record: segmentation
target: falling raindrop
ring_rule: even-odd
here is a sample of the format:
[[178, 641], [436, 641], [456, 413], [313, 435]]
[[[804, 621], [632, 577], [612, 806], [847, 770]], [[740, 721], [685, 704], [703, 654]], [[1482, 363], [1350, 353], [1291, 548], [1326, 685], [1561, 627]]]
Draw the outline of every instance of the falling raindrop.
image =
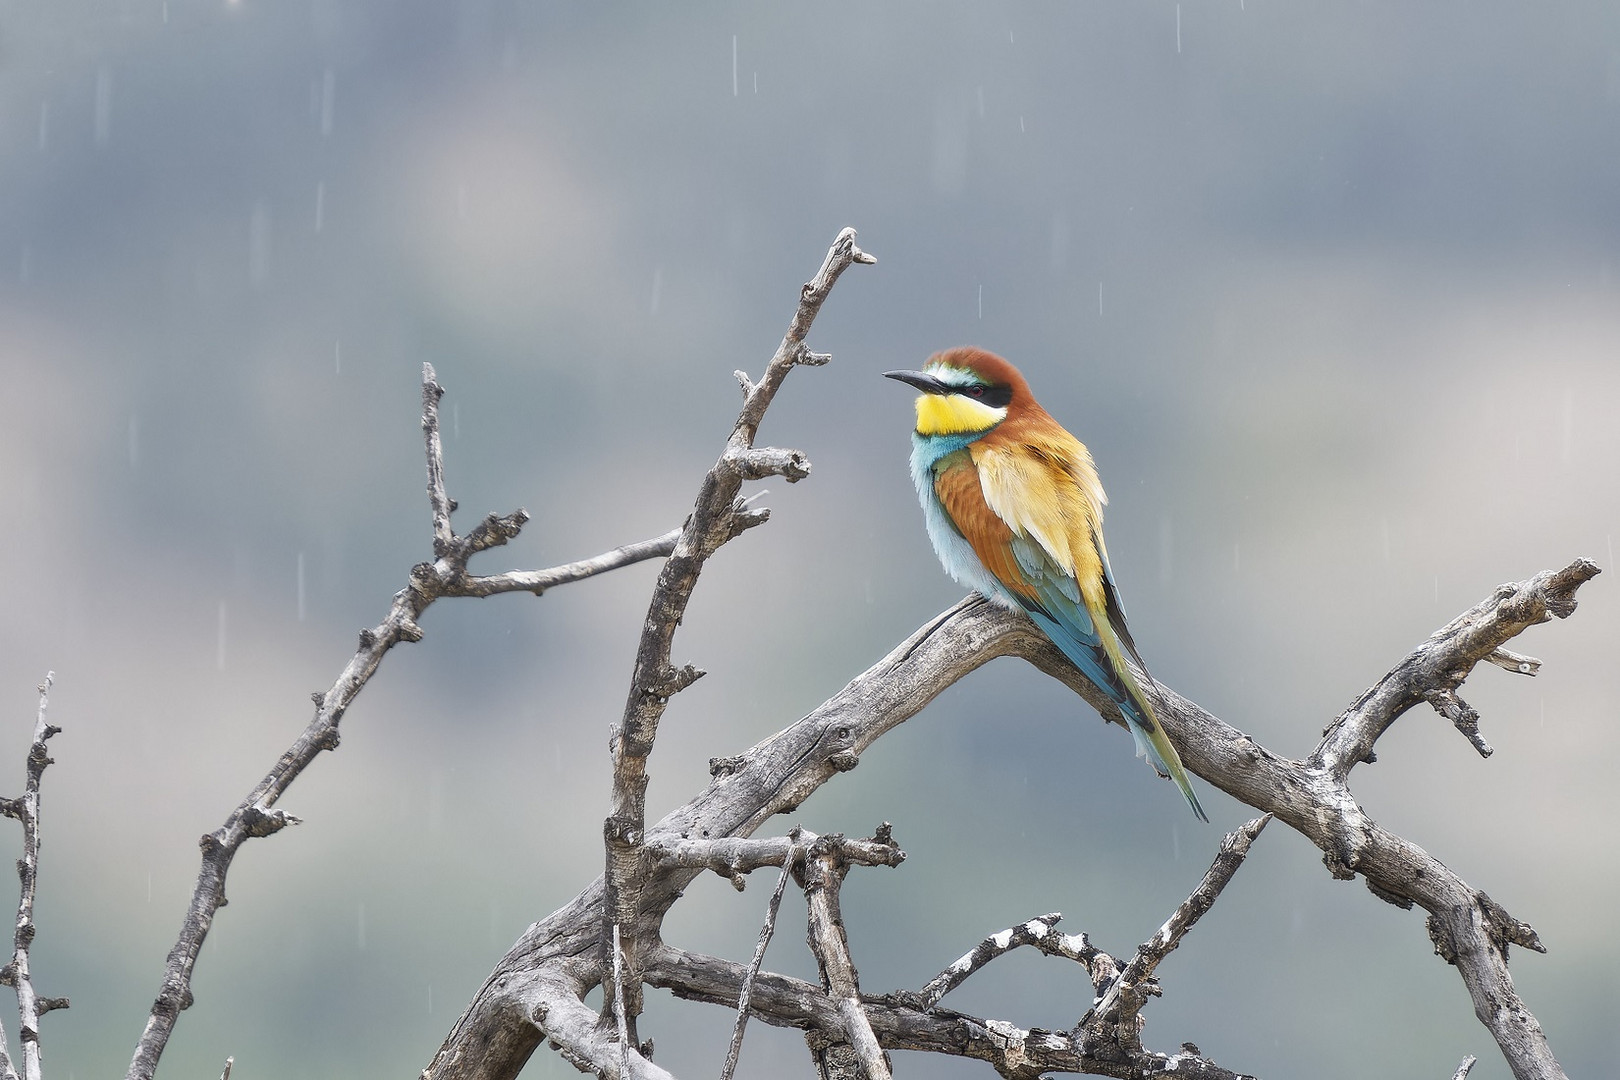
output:
[[40, 106], [37, 136], [39, 150], [44, 151], [48, 148], [49, 140], [49, 123], [50, 117], [49, 102], [42, 100]]
[[733, 94], [734, 98], [738, 96], [738, 40], [737, 35], [732, 34], [732, 74]]
[[364, 903], [359, 902], [357, 912], [357, 948], [364, 951], [367, 946], [367, 930], [366, 911]]
[[221, 600], [218, 605], [217, 614], [216, 649], [216, 668], [224, 671], [226, 656], [227, 607], [225, 601]]
[[430, 775], [428, 806], [428, 824], [431, 835], [442, 833], [444, 826], [445, 794], [445, 778], [442, 770], [434, 769]]
[[983, 314], [983, 287], [981, 282], [978, 287], [978, 318], [982, 320]]
[[325, 193], [324, 180], [317, 182], [315, 200], [314, 231], [318, 234], [322, 232], [324, 225], [324, 211]]
[[341, 339], [335, 341], [334, 346], [335, 375], [341, 375]]
[[1099, 280], [1097, 291], [1097, 306], [1100, 319], [1103, 315], [1103, 283]]
[[106, 145], [110, 136], [110, 115], [112, 88], [111, 71], [104, 65], [98, 69], [96, 77], [94, 113], [94, 138], [97, 145]]
[[166, 26], [169, 22], [169, 10], [167, 0], [164, 0], [161, 6], [161, 15], [162, 23]]
[[758, 73], [756, 69], [753, 73], [753, 92], [757, 97], [758, 91]]
[[329, 68], [324, 71], [323, 76], [320, 103], [320, 132], [323, 137], [328, 137], [332, 134], [334, 121], [335, 95], [335, 76], [333, 70]]
[[305, 553], [301, 550], [297, 553], [296, 570], [296, 584], [297, 618], [299, 622], [304, 622], [306, 618], [306, 572]]
[[270, 270], [271, 244], [271, 216], [267, 202], [261, 199], [255, 203], [250, 217], [249, 232], [249, 261], [250, 279], [255, 286], [262, 285], [268, 278]]
[[1159, 525], [1159, 580], [1161, 587], [1167, 587], [1171, 584], [1173, 568], [1173, 533], [1171, 517], [1167, 514], [1161, 517]]
[[655, 317], [658, 313], [661, 299], [662, 277], [662, 267], [657, 267], [654, 271], [649, 309], [649, 315]]
[[1020, 129], [1021, 134], [1026, 132], [1025, 119], [1023, 115], [1020, 115], [1019, 119]]
[[147, 880], [146, 897], [147, 903], [151, 904], [153, 897], [153, 874], [149, 871], [147, 875]]
[[1566, 387], [1563, 404], [1563, 429], [1562, 460], [1567, 466], [1572, 460], [1574, 412], [1574, 402], [1573, 389]]
[[1181, 6], [1178, 2], [1176, 6], [1176, 50], [1179, 55], [1182, 51], [1181, 34]]
[[132, 412], [129, 419], [128, 428], [128, 439], [127, 444], [129, 465], [132, 470], [137, 467], [139, 458], [139, 425], [138, 416]]
[[1233, 549], [1233, 562], [1234, 572], [1240, 571], [1240, 550], [1238, 542], [1234, 542]]

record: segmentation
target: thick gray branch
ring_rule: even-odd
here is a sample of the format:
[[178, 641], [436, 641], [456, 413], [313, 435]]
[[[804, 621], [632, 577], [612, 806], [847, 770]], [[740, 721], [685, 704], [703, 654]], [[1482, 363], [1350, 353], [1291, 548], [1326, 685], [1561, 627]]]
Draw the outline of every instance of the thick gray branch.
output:
[[[983, 1019], [940, 1007], [927, 1011], [918, 1008], [913, 994], [861, 996], [861, 1008], [882, 1048], [962, 1056], [988, 1062], [1003, 1077], [1032, 1080], [1048, 1072], [1080, 1073], [1124, 1077], [1178, 1077], [1202, 1080], [1245, 1080], [1242, 1075], [1220, 1067], [1190, 1051], [1168, 1055], [1145, 1052], [1133, 1064], [1089, 1055], [1071, 1033], [1024, 1028], [1003, 1020]], [[843, 1038], [843, 1016], [819, 985], [779, 974], [760, 972], [750, 999], [753, 1014], [773, 1025], [817, 1032], [827, 1039]], [[651, 985], [667, 988], [678, 997], [721, 1005], [734, 1003], [746, 968], [731, 961], [660, 945], [650, 951], [645, 977]]]
[[818, 843], [805, 861], [805, 888], [808, 910], [808, 941], [821, 973], [823, 986], [834, 1005], [839, 1021], [839, 1040], [851, 1046], [868, 1080], [890, 1080], [890, 1067], [862, 1006], [857, 972], [850, 954], [841, 912], [840, 898], [841, 884], [845, 869], [833, 853]]
[[[1427, 852], [1369, 819], [1320, 756], [1301, 762], [1281, 757], [1162, 685], [1160, 718], [1190, 770], [1250, 806], [1272, 814], [1319, 846], [1330, 870], [1342, 876], [1363, 875], [1377, 896], [1393, 902], [1425, 907], [1440, 954], [1457, 966], [1482, 1019], [1519, 1078], [1563, 1076], [1538, 1024], [1518, 998], [1505, 965], [1509, 943], [1538, 947], [1534, 934]], [[972, 595], [934, 619], [808, 716], [742, 754], [713, 762], [714, 779], [706, 790], [648, 830], [651, 843], [693, 836], [749, 836], [775, 814], [792, 812], [829, 778], [856, 766], [866, 747], [920, 710], [951, 683], [997, 656], [1018, 655], [1065, 683], [1117, 723], [1117, 710], [1026, 620]], [[600, 955], [602, 885], [599, 880], [568, 905], [530, 928], [492, 973], [449, 1035], [427, 1074], [436, 1077], [514, 1078], [539, 1041], [529, 1017], [537, 978]], [[1420, 646], [1396, 671], [1415, 671], [1406, 693], [1421, 702], [1424, 672], [1455, 689], [1468, 669], [1545, 615], [1566, 616], [1573, 610], [1574, 590], [1597, 570], [1585, 560], [1504, 589]], [[954, 1052], [991, 1060], [1006, 1050], [990, 1050], [984, 1022], [964, 1018], [949, 1037], [932, 1025], [947, 1019], [915, 1011], [881, 1014], [866, 1001], [874, 1029], [884, 1046], [922, 1049], [955, 1046]], [[1036, 1075], [1041, 1069], [1075, 1071], [1085, 1063], [1065, 1037], [1007, 1027], [1019, 1041], [1021, 1061], [1043, 1061], [1025, 1072], [998, 1064], [1004, 1075]], [[772, 979], [762, 974], [752, 1007], [766, 1021], [837, 1032], [836, 1019], [793, 995], [771, 998]], [[701, 870], [684, 866], [647, 877], [639, 911], [645, 932], [654, 935], [664, 912]], [[659, 960], [654, 984], [707, 1000], [701, 981]], [[902, 1038], [885, 1024], [903, 1014], [933, 1035]], [[715, 1001], [734, 1004], [743, 973], [741, 965]], [[1341, 721], [1323, 742], [1342, 748], [1352, 744]], [[1179, 1063], [1175, 1075], [1233, 1075], [1184, 1071], [1214, 1066]]]

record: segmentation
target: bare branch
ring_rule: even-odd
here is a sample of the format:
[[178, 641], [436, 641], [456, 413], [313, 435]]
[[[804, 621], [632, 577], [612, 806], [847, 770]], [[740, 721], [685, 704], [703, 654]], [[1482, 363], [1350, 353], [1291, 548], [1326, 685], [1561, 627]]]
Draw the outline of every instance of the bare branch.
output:
[[618, 1076], [628, 1076], [630, 1047], [623, 990], [621, 935], [619, 926], [615, 924], [612, 928], [612, 962], [614, 995], [612, 1003], [612, 1009], [616, 1024], [618, 1040], [619, 1064]]
[[823, 984], [837, 1011], [842, 1038], [854, 1049], [868, 1080], [888, 1080], [891, 1074], [887, 1060], [861, 1004], [857, 973], [850, 955], [841, 913], [839, 898], [844, 868], [830, 851], [817, 843], [805, 860], [805, 889], [809, 912], [809, 943], [822, 975]]
[[591, 558], [539, 571], [514, 571], [488, 576], [470, 576], [446, 589], [445, 595], [454, 596], [485, 597], [511, 592], [530, 592], [538, 596], [551, 588], [576, 581], [651, 558], [665, 557], [671, 553], [680, 534], [680, 529], [674, 529], [658, 537], [624, 546]]
[[[1133, 1064], [1088, 1054], [1072, 1033], [1023, 1028], [1008, 1021], [984, 1019], [940, 1007], [926, 1012], [917, 1008], [914, 994], [863, 996], [860, 1005], [883, 1048], [952, 1055], [986, 1061], [1003, 1077], [1033, 1080], [1048, 1072], [1089, 1073], [1111, 1076], [1195, 1078], [1199, 1080], [1244, 1080], [1239, 1074], [1222, 1068], [1190, 1051], [1168, 1055], [1144, 1051]], [[649, 953], [645, 976], [650, 985], [667, 988], [677, 997], [731, 1007], [746, 971], [743, 964], [658, 944]], [[841, 1038], [842, 1019], [836, 1006], [818, 985], [776, 973], [760, 972], [750, 998], [753, 1014], [772, 1025], [816, 1032], [829, 1039]]]
[[1467, 1055], [1462, 1060], [1458, 1068], [1454, 1074], [1453, 1080], [1465, 1080], [1472, 1068], [1477, 1063], [1477, 1058], [1472, 1055]]
[[[12, 958], [0, 972], [0, 982], [13, 987], [17, 995], [23, 1080], [40, 1080], [42, 1074], [40, 1017], [51, 1010], [68, 1007], [68, 998], [39, 998], [31, 979], [30, 950], [37, 930], [33, 915], [39, 869], [41, 784], [44, 769], [54, 762], [48, 755], [47, 742], [61, 730], [47, 721], [49, 694], [55, 675], [50, 671], [38, 688], [39, 700], [36, 722], [26, 764], [24, 793], [16, 802], [16, 815], [23, 828], [22, 856], [17, 863], [20, 886]], [[5, 1052], [4, 1039], [0, 1035], [0, 1070], [8, 1080], [17, 1076]]]
[[[1099, 958], [1107, 956], [1090, 944], [1086, 934], [1070, 935], [1057, 933], [1054, 928], [1062, 917], [1060, 913], [1049, 913], [987, 937], [934, 978], [916, 995], [918, 1007], [924, 1012], [933, 1009], [942, 998], [991, 961], [1021, 946], [1033, 946], [1046, 955], [1057, 956], [1077, 961], [1091, 971]], [[1109, 969], [1108, 979], [1117, 976], [1119, 969], [1115, 965]]]
[[438, 425], [438, 404], [445, 391], [436, 381], [436, 375], [430, 363], [423, 363], [422, 424], [425, 436], [427, 460], [427, 487], [430, 505], [433, 535], [433, 549], [435, 557], [441, 557], [449, 553], [454, 537], [450, 519], [454, 507], [446, 492], [443, 465], [442, 447]]
[[1486, 656], [1485, 660], [1505, 670], [1531, 677], [1538, 675], [1541, 665], [1540, 660], [1499, 647]]
[[[233, 858], [246, 839], [271, 835], [299, 819], [275, 807], [284, 792], [322, 751], [337, 749], [342, 717], [396, 643], [421, 641], [423, 632], [417, 621], [433, 601], [446, 596], [494, 594], [477, 592], [466, 563], [474, 555], [512, 540], [529, 518], [524, 511], [488, 516], [466, 537], [457, 537], [449, 525], [456, 504], [446, 495], [437, 408], [444, 393], [430, 364], [424, 364], [422, 402], [430, 510], [433, 523], [435, 560], [412, 567], [407, 585], [396, 594], [382, 623], [360, 631], [358, 649], [328, 691], [312, 694], [316, 713], [306, 728], [219, 828], [201, 838], [201, 867], [179, 936], [169, 954], [161, 986], [129, 1067], [127, 1080], [150, 1080], [181, 1012], [192, 1004], [191, 982], [196, 961], [218, 909], [225, 904], [225, 881]], [[661, 553], [661, 539], [532, 575], [536, 584], [529, 591], [580, 579]]]
[[797, 452], [754, 448], [757, 428], [788, 372], [808, 355], [802, 342], [839, 276], [853, 263], [872, 261], [854, 244], [855, 230], [841, 230], [814, 279], [804, 285], [791, 324], [757, 385], [742, 377], [745, 399], [723, 453], [701, 482], [694, 506], [655, 586], [641, 636], [624, 713], [613, 743], [613, 781], [609, 816], [604, 824], [606, 907], [600, 931], [604, 951], [609, 924], [619, 924], [625, 936], [626, 1002], [632, 1041], [636, 1038], [636, 1018], [641, 1012], [638, 932], [645, 825], [646, 766], [667, 701], [673, 639], [707, 558], [744, 529], [763, 520], [762, 514], [744, 515], [738, 496], [742, 481], [779, 473], [792, 481], [809, 474], [809, 463]]
[[[1518, 997], [1506, 968], [1505, 951], [1510, 943], [1536, 948], [1534, 932], [1471, 887], [1431, 854], [1368, 819], [1344, 785], [1322, 763], [1284, 759], [1161, 684], [1159, 716], [1190, 770], [1241, 801], [1275, 816], [1319, 846], [1330, 870], [1341, 876], [1362, 875], [1380, 898], [1427, 909], [1438, 952], [1457, 966], [1479, 1014], [1518, 1077], [1563, 1077], [1535, 1018]], [[832, 776], [853, 767], [870, 744], [918, 712], [948, 685], [997, 656], [1019, 655], [1075, 690], [1106, 717], [1118, 721], [1117, 710], [1025, 619], [972, 595], [935, 618], [808, 716], [741, 754], [714, 760], [711, 786], [648, 830], [649, 842], [695, 836], [748, 836], [776, 813], [791, 812]], [[428, 1073], [435, 1078], [513, 1078], [539, 1041], [529, 1017], [544, 973], [570, 968], [600, 939], [601, 881], [531, 928], [495, 969], [448, 1036]], [[1092, 1062], [1065, 1036], [1027, 1032], [1009, 1024], [992, 1039], [983, 1021], [915, 1010], [915, 993], [865, 1000], [874, 1031], [889, 1048], [936, 1049], [994, 1061], [1003, 1075], [1035, 1075], [1040, 1071], [1076, 1071]], [[1568, 615], [1576, 587], [1596, 570], [1583, 560], [1503, 590], [1427, 642], [1463, 642], [1476, 661], [1534, 622], [1536, 610]], [[649, 982], [706, 1001], [711, 989], [724, 984], [715, 1001], [729, 1006], [736, 1002], [744, 968], [736, 964], [735, 979], [706, 982], [719, 968], [688, 969], [685, 955], [655, 949]], [[762, 973], [751, 1000], [754, 1013], [769, 1022], [836, 1032], [837, 1016], [821, 1013]], [[686, 866], [647, 876], [640, 898], [644, 933], [653, 934], [664, 911], [701, 870]], [[1171, 1075], [1231, 1075], [1193, 1055], [1171, 1055]], [[1007, 1064], [1007, 1047], [1015, 1045], [1029, 1067]], [[469, 1067], [474, 1046], [499, 1048]], [[888, 1015], [873, 1008], [873, 1001], [888, 1001], [896, 1011]], [[1458, 666], [1455, 661], [1435, 667], [1444, 677]], [[1104, 967], [1098, 953], [1094, 976]]]
[[1495, 751], [1484, 738], [1479, 728], [1479, 714], [1453, 691], [1441, 688], [1436, 688], [1425, 693], [1424, 697], [1437, 713], [1451, 721], [1460, 733], [1464, 735], [1482, 757], [1489, 757]]
[[1342, 780], [1356, 764], [1366, 760], [1375, 742], [1400, 715], [1434, 691], [1454, 692], [1478, 663], [1492, 657], [1500, 647], [1530, 626], [1555, 618], [1565, 618], [1575, 610], [1575, 590], [1601, 571], [1593, 562], [1582, 559], [1559, 571], [1546, 571], [1525, 582], [1501, 585], [1491, 596], [1436, 632], [1364, 694], [1324, 732], [1324, 738], [1309, 762]]
[[842, 862], [870, 866], [898, 866], [905, 858], [905, 852], [891, 843], [833, 835], [819, 837], [806, 830], [796, 830], [788, 836], [759, 839], [724, 837], [710, 839], [664, 838], [648, 839], [646, 850], [651, 869], [662, 870], [681, 868], [707, 869], [731, 881], [740, 892], [743, 888], [743, 875], [760, 868], [781, 866], [808, 843], [817, 842]]
[[739, 1057], [751, 1004], [752, 989], [774, 930], [781, 901], [795, 861], [802, 853], [797, 841], [799, 830], [795, 829], [790, 835], [789, 848], [782, 861], [781, 872], [767, 911], [751, 962], [743, 977], [737, 1003], [737, 1017], [720, 1080], [732, 1080]]
[[1188, 931], [1211, 907], [1244, 860], [1253, 841], [1273, 817], [1266, 814], [1247, 823], [1225, 836], [1215, 859], [1199, 885], [1177, 908], [1151, 939], [1141, 947], [1097, 1003], [1080, 1022], [1080, 1028], [1101, 1026], [1132, 1056], [1141, 1051], [1139, 1014], [1148, 996], [1158, 994], [1158, 988], [1152, 980], [1157, 966], [1177, 946]]

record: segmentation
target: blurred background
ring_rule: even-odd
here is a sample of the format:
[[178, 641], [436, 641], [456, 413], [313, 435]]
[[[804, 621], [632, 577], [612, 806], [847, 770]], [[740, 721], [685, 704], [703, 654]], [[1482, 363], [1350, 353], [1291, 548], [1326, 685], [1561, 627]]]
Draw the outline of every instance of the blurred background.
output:
[[[1609, 1073], [1620, 1047], [1617, 668], [1614, 539], [1620, 524], [1620, 12], [1612, 3], [1222, 3], [684, 5], [346, 0], [0, 2], [0, 514], [0, 792], [19, 791], [38, 681], [55, 670], [35, 985], [74, 1004], [44, 1021], [48, 1076], [84, 1080], [125, 1070], [194, 883], [197, 847], [289, 743], [431, 541], [418, 418], [421, 363], [441, 374], [448, 480], [462, 526], [523, 505], [535, 520], [478, 568], [549, 567], [678, 526], [736, 414], [735, 367], [758, 375], [840, 226], [881, 260], [844, 276], [809, 339], [833, 364], [794, 372], [760, 434], [813, 460], [809, 481], [767, 484], [773, 517], [709, 564], [675, 651], [711, 673], [671, 705], [651, 767], [655, 816], [701, 789], [709, 757], [736, 753], [803, 715], [960, 594], [929, 550], [907, 472], [912, 394], [878, 376], [954, 344], [983, 344], [1021, 364], [1046, 408], [1092, 447], [1110, 494], [1109, 548], [1138, 643], [1159, 678], [1289, 757], [1407, 650], [1500, 584], [1586, 555], [1605, 567], [1570, 621], [1528, 631], [1514, 646], [1546, 661], [1534, 680], [1483, 667], [1464, 687], [1498, 753], [1483, 761], [1443, 719], [1413, 711], [1354, 776], [1362, 804], [1539, 930], [1549, 955], [1514, 954], [1516, 982], [1572, 1076]], [[608, 753], [656, 563], [548, 593], [435, 605], [422, 644], [397, 648], [344, 721], [342, 750], [319, 759], [282, 804], [306, 823], [243, 849], [162, 1074], [297, 1078], [415, 1076], [506, 947], [600, 872]], [[1024, 664], [1000, 660], [962, 682], [798, 811], [808, 828], [860, 834], [889, 819], [909, 861], [851, 875], [844, 909], [866, 989], [916, 988], [987, 934], [1052, 909], [1116, 954], [1134, 949], [1189, 891], [1245, 808], [1203, 784], [1207, 827], [1084, 705]], [[1160, 970], [1167, 995], [1146, 1012], [1150, 1047], [1193, 1041], [1225, 1066], [1275, 1077], [1447, 1076], [1471, 1052], [1477, 1080], [1508, 1075], [1454, 971], [1432, 955], [1422, 920], [1327, 875], [1314, 848], [1274, 826], [1211, 914]], [[1077, 966], [1013, 954], [974, 978], [946, 1004], [1027, 1025], [1070, 1026], [1091, 995]], [[700, 880], [666, 925], [671, 943], [746, 958], [771, 888]], [[717, 1074], [731, 1017], [654, 994], [648, 1021], [660, 1062], [684, 1077]], [[800, 1037], [753, 1024], [741, 1075], [810, 1076]], [[792, 896], [766, 966], [813, 977]], [[987, 1077], [985, 1065], [898, 1055], [899, 1076]], [[543, 1051], [525, 1075], [576, 1075]]]

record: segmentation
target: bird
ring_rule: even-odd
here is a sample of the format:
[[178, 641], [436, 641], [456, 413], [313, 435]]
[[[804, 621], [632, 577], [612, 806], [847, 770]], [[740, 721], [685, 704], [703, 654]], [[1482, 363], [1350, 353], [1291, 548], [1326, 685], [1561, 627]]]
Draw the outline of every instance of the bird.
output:
[[1090, 451], [1037, 404], [1025, 378], [1008, 360], [982, 349], [962, 346], [937, 353], [919, 370], [884, 371], [883, 375], [918, 389], [911, 469], [931, 543], [950, 576], [1006, 608], [1026, 614], [1078, 669], [1118, 707], [1135, 739], [1138, 756], [1146, 756], [1160, 776], [1173, 779], [1197, 818], [1209, 820], [1142, 684], [1125, 660], [1127, 654], [1147, 673], [1128, 628], [1102, 535], [1102, 515], [1106, 498]]

